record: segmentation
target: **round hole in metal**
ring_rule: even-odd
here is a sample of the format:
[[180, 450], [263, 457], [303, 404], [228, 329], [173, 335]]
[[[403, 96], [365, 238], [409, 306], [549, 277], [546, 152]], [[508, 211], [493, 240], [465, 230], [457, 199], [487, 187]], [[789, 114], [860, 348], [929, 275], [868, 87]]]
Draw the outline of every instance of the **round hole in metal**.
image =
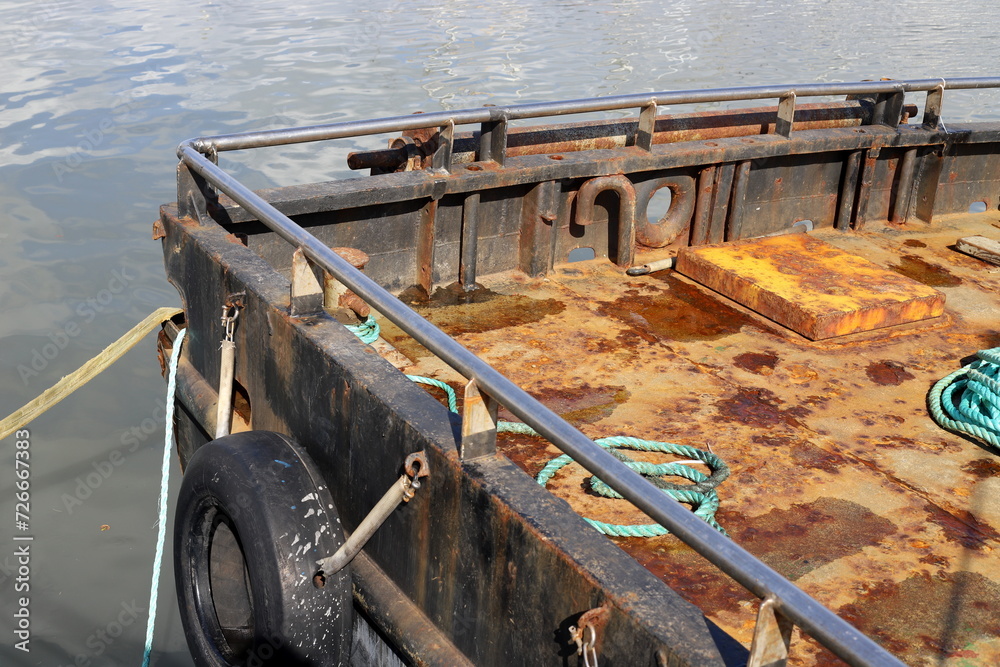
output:
[[647, 203], [646, 212], [647, 220], [659, 223], [663, 223], [670, 209], [671, 204], [673, 200], [673, 193], [671, 188], [667, 186], [663, 186], [654, 191]]

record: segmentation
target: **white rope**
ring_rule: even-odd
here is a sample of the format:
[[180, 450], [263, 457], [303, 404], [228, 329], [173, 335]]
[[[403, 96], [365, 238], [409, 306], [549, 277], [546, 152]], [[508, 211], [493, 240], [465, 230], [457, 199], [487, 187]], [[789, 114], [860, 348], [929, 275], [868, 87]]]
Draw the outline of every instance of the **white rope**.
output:
[[151, 585], [149, 611], [142, 667], [148, 667], [151, 653], [157, 608], [158, 589], [162, 563], [162, 557], [167, 519], [167, 504], [169, 481], [170, 457], [174, 435], [173, 431], [174, 399], [176, 388], [176, 373], [182, 345], [186, 332], [186, 328], [180, 330], [175, 340], [169, 366], [167, 389], [165, 439], [161, 471], [161, 483], [159, 499], [158, 530]]

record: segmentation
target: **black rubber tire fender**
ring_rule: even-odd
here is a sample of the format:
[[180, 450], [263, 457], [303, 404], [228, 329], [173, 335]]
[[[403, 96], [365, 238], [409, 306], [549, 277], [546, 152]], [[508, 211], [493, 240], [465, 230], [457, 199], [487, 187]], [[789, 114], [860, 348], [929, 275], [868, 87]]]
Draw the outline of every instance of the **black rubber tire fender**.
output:
[[316, 467], [302, 448], [285, 436], [268, 431], [252, 431], [228, 435], [201, 446], [191, 458], [183, 476], [175, 517], [174, 538], [175, 579], [182, 621], [192, 656], [199, 667], [286, 665], [290, 667], [330, 667], [349, 663], [353, 622], [350, 569], [324, 579], [322, 587], [315, 586], [316, 560], [334, 553], [343, 542], [343, 535], [331, 495]]

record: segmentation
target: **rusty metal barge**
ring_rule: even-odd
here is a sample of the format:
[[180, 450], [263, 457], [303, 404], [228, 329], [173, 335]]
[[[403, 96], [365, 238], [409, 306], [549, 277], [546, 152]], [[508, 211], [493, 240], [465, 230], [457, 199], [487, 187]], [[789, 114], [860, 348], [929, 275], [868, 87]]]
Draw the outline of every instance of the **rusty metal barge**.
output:
[[[189, 140], [178, 149], [177, 202], [163, 206], [154, 231], [185, 310], [160, 335], [161, 362], [176, 359], [178, 450], [185, 472], [175, 523], [175, 565], [179, 600], [192, 654], [199, 665], [752, 665], [988, 665], [1000, 663], [1000, 462], [995, 448], [938, 426], [928, 413], [928, 389], [979, 350], [1000, 346], [1000, 269], [988, 243], [1000, 236], [1000, 123], [946, 124], [941, 108], [950, 91], [999, 88], [1000, 77], [822, 84], [666, 92], [433, 113]], [[370, 173], [355, 178], [253, 191], [226, 172], [223, 153], [371, 135], [387, 135], [388, 148], [350, 154], [349, 167]], [[676, 485], [718, 494], [717, 528], [663, 491], [665, 477], [636, 469], [691, 456], [615, 451], [606, 437], [673, 443], [703, 452]], [[652, 537], [601, 535], [594, 524], [655, 527]], [[563, 116], [615, 111], [621, 118], [568, 122]], [[555, 456], [575, 461], [540, 478]], [[596, 495], [593, 475], [620, 497]], [[697, 110], [713, 104], [743, 103], [747, 108]]]

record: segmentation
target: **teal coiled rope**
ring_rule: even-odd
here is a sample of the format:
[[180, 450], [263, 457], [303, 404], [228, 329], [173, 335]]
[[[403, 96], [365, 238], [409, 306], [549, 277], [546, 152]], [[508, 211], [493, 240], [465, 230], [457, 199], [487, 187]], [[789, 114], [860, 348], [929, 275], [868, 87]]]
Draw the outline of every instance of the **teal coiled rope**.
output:
[[929, 408], [934, 421], [944, 428], [975, 437], [996, 449], [1000, 450], [1000, 366], [1000, 347], [977, 352], [977, 360], [939, 380], [928, 393]]
[[369, 315], [365, 321], [357, 325], [344, 325], [347, 329], [353, 333], [365, 344], [370, 344], [378, 340], [380, 333], [380, 328], [377, 322], [373, 316]]
[[[594, 440], [599, 445], [610, 450], [628, 466], [648, 479], [666, 494], [680, 502], [694, 506], [694, 513], [725, 535], [726, 533], [714, 518], [720, 504], [715, 488], [730, 475], [728, 466], [714, 454], [694, 447], [622, 436], [616, 436]], [[654, 537], [668, 534], [669, 530], [658, 524], [623, 525], [607, 523], [584, 517], [586, 522], [605, 535], [625, 537]], [[673, 454], [704, 462], [713, 473], [707, 475], [683, 463], [675, 462], [656, 464], [633, 460], [620, 451], [622, 449]], [[450, 412], [458, 413], [455, 390], [444, 382], [423, 376], [407, 375], [408, 379], [418, 383], [436, 387], [445, 392]], [[574, 461], [570, 456], [564, 454], [553, 459], [537, 474], [536, 481], [544, 487], [559, 470]], [[525, 423], [498, 421], [496, 431], [540, 437], [534, 429]], [[596, 476], [591, 478], [590, 485], [594, 492], [608, 498], [623, 498]], [[694, 484], [672, 484], [662, 480], [664, 476], [683, 477]]]

